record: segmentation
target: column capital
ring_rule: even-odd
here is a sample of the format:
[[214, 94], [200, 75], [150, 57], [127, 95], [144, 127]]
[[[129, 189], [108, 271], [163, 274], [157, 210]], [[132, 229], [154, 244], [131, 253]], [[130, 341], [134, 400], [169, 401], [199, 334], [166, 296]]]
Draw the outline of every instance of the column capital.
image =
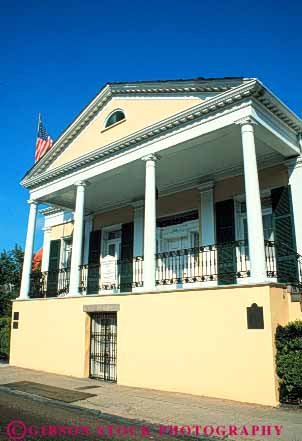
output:
[[258, 125], [257, 123], [252, 117], [249, 116], [241, 118], [234, 123], [237, 125], [243, 126], [247, 125], [254, 126]]
[[145, 204], [145, 201], [143, 200], [135, 200], [137, 201], [133, 201], [131, 204], [131, 205], [134, 209], [143, 208]]
[[52, 227], [50, 226], [46, 227], [43, 227], [42, 230], [43, 231], [46, 233], [50, 233], [52, 229]]
[[148, 155], [147, 155], [141, 158], [141, 160], [146, 161], [144, 162], [151, 161], [156, 161], [160, 159], [159, 155], [154, 154], [150, 154]]
[[197, 188], [201, 193], [207, 191], [215, 189], [214, 188], [214, 184], [215, 186], [214, 180], [210, 180], [200, 184]]
[[90, 184], [89, 181], [79, 181], [73, 184], [77, 187], [81, 187], [80, 186], [84, 187]]
[[27, 202], [29, 205], [38, 206], [39, 202], [35, 200], [31, 199], [27, 200]]

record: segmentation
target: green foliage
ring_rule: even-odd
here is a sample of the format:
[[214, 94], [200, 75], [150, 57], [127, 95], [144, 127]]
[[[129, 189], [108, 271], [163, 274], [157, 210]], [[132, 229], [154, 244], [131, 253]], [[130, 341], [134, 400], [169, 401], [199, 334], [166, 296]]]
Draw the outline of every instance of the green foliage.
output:
[[302, 321], [296, 321], [284, 326], [278, 326], [276, 332], [276, 344], [277, 352], [276, 356], [277, 372], [279, 377], [280, 389], [280, 401], [287, 402], [302, 403]]
[[7, 359], [9, 355], [10, 331], [12, 300], [16, 298], [18, 294], [20, 286], [24, 253], [20, 246], [16, 245], [13, 249], [8, 251], [4, 249], [0, 254], [0, 358], [4, 358]]
[[16, 291], [19, 289], [21, 280], [22, 268], [24, 253], [20, 246], [16, 244], [13, 249], [8, 251], [4, 249], [0, 254], [0, 286], [13, 285]]
[[0, 358], [3, 358], [8, 359], [9, 355], [10, 335], [10, 325], [11, 321], [10, 317], [1, 317], [0, 320]]

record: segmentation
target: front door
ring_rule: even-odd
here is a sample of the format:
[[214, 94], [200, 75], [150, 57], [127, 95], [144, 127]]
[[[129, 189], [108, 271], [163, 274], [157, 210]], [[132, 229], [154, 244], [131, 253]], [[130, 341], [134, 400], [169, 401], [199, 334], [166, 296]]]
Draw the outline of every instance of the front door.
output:
[[90, 377], [107, 381], [116, 382], [117, 378], [116, 371], [117, 347], [117, 312], [103, 312], [101, 313], [95, 313], [91, 315], [91, 330], [90, 353]]
[[119, 268], [119, 264], [121, 248], [121, 234], [120, 230], [107, 232], [106, 231], [105, 235], [101, 268], [101, 273], [102, 287], [106, 289], [113, 289], [119, 286], [120, 273]]

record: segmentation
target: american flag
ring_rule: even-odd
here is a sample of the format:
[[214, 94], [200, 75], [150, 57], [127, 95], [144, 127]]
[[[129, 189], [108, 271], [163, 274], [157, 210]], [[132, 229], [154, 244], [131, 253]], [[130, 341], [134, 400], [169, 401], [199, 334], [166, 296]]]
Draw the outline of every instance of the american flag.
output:
[[44, 126], [43, 125], [41, 115], [39, 114], [38, 126], [38, 130], [36, 146], [35, 158], [35, 162], [39, 161], [44, 154], [50, 149], [53, 144], [53, 140], [51, 138], [48, 134]]

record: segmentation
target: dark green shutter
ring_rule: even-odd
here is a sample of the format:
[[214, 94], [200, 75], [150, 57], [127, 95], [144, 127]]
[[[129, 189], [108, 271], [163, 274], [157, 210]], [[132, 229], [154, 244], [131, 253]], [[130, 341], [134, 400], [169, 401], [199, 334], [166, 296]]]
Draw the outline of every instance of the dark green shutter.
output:
[[99, 290], [100, 258], [101, 250], [101, 230], [97, 230], [90, 233], [89, 246], [88, 269], [87, 280], [87, 294], [98, 294]]
[[223, 201], [216, 203], [215, 207], [216, 217], [216, 231], [217, 253], [217, 260], [218, 282], [219, 285], [234, 284], [237, 282], [236, 273], [236, 260], [235, 233], [234, 204], [233, 198], [229, 200]]
[[127, 223], [122, 225], [121, 251], [120, 274], [120, 291], [123, 292], [132, 291], [133, 273], [133, 247], [134, 225], [132, 221], [131, 223]]
[[292, 209], [291, 190], [289, 185], [271, 190], [273, 217], [273, 225], [275, 245], [276, 265], [278, 282], [283, 283], [291, 282], [296, 283], [298, 280], [298, 269], [296, 253], [296, 245]]
[[49, 266], [48, 264], [47, 288], [47, 296], [52, 297], [57, 296], [58, 292], [58, 283], [60, 260], [61, 240], [51, 240], [50, 243]]

